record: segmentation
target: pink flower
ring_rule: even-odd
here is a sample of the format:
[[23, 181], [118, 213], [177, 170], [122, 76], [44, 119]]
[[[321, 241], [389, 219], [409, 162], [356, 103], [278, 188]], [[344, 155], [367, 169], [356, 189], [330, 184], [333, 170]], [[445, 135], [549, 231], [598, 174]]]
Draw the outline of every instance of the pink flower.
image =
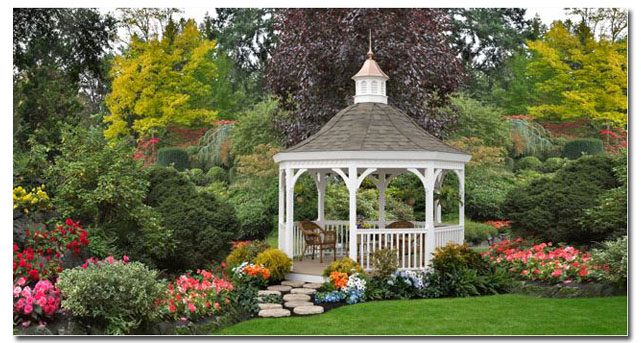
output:
[[30, 314], [33, 310], [33, 308], [31, 304], [28, 304], [24, 306], [24, 313], [26, 314]]
[[113, 256], [109, 256], [104, 260], [110, 265], [114, 263], [114, 259]]
[[123, 261], [126, 263], [130, 262], [129, 261], [129, 257], [126, 255], [123, 256]]
[[220, 310], [221, 307], [219, 303], [217, 301], [214, 305], [214, 306], [216, 310]]
[[14, 298], [15, 296], [16, 298], [20, 296], [21, 290], [22, 290], [20, 286], [16, 286], [13, 291]]
[[192, 313], [196, 311], [196, 309], [193, 303], [189, 303], [188, 306], [189, 309]]
[[19, 278], [18, 282], [17, 282], [19, 286], [24, 286], [26, 282], [26, 278], [24, 277], [20, 277], [22, 278]]
[[563, 271], [561, 269], [558, 269], [554, 270], [551, 274], [552, 277], [558, 277], [562, 275]]

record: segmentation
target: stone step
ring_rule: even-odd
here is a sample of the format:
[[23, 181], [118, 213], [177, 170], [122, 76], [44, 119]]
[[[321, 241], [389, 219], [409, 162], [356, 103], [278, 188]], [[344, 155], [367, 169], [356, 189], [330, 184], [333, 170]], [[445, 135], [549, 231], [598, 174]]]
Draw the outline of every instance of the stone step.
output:
[[320, 283], [307, 283], [302, 286], [303, 288], [316, 289], [320, 288], [323, 285]]
[[260, 310], [277, 309], [281, 309], [283, 308], [282, 304], [268, 303], [260, 303], [262, 304], [258, 304], [258, 306]]
[[287, 302], [292, 301], [310, 301], [311, 299], [312, 298], [308, 295], [304, 294], [287, 294], [283, 296], [283, 301]]
[[303, 281], [298, 281], [286, 280], [281, 282], [281, 285], [289, 286], [295, 288], [301, 287], [305, 284], [304, 283]]
[[324, 312], [324, 308], [321, 306], [298, 306], [293, 309], [294, 314], [303, 315], [319, 314]]
[[275, 295], [280, 296], [281, 294], [281, 292], [276, 290], [259, 290], [258, 292], [258, 296], [266, 296]]
[[290, 290], [291, 294], [302, 294], [311, 295], [316, 293], [316, 290], [311, 288], [294, 288]]
[[286, 309], [268, 309], [260, 310], [258, 314], [259, 317], [286, 317], [291, 316], [291, 311]]
[[282, 292], [289, 292], [292, 288], [291, 286], [281, 285], [273, 285], [267, 287], [267, 290]]
[[284, 307], [289, 308], [294, 308], [304, 306], [311, 306], [315, 305], [311, 302], [307, 301], [293, 301], [289, 302], [285, 302]]

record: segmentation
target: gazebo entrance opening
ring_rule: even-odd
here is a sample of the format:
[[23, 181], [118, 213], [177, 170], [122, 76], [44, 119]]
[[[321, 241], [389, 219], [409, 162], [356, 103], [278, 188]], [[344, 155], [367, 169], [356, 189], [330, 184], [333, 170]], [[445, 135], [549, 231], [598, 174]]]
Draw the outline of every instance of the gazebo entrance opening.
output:
[[[442, 207], [437, 199], [447, 172], [451, 171], [458, 177], [459, 197], [463, 198], [463, 169], [427, 168], [353, 168], [296, 168], [280, 170], [280, 189], [279, 194], [281, 198], [279, 216], [279, 247], [295, 260], [294, 272], [308, 272], [319, 275], [325, 265], [333, 260], [334, 251], [325, 249], [324, 264], [320, 264], [320, 249], [308, 249], [301, 223], [294, 221], [294, 188], [302, 173], [309, 173], [315, 181], [317, 192], [317, 217], [312, 221], [324, 230], [333, 232], [335, 236], [335, 246], [337, 259], [347, 256], [359, 262], [366, 271], [372, 269], [371, 254], [380, 249], [393, 249], [397, 254], [399, 269], [425, 269], [428, 265], [430, 256], [434, 249], [450, 242], [462, 243], [464, 234], [463, 217], [464, 206], [461, 200], [458, 204], [459, 210], [458, 223], [442, 223]], [[386, 209], [385, 192], [393, 178], [404, 173], [411, 173], [417, 176], [423, 185], [425, 193], [425, 220], [417, 221], [386, 220]], [[349, 192], [350, 217], [343, 220], [326, 219], [325, 210], [325, 194], [330, 176], [336, 176], [344, 182]], [[375, 184], [378, 191], [378, 219], [359, 221], [356, 211], [356, 194], [364, 179], [368, 178]]]

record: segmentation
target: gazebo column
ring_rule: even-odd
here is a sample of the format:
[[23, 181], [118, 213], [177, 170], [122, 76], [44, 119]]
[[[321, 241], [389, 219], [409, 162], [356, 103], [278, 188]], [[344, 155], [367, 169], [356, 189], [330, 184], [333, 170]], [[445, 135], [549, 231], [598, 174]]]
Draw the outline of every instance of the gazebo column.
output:
[[464, 169], [455, 170], [459, 180], [459, 194], [460, 198], [459, 211], [459, 225], [463, 227], [464, 227], [465, 205], [465, 175], [464, 177], [465, 172]]
[[285, 171], [285, 184], [286, 213], [285, 238], [285, 249], [284, 251], [288, 257], [293, 258], [294, 256], [294, 237], [293, 233], [294, 229], [294, 217], [293, 213], [294, 205], [294, 187], [293, 178], [294, 174], [292, 168], [287, 168]]
[[427, 246], [425, 259], [426, 265], [431, 258], [432, 253], [435, 251], [436, 246], [436, 242], [434, 220], [434, 187], [435, 183], [434, 170], [433, 166], [426, 168], [424, 173], [425, 201], [426, 206], [425, 213], [425, 227], [427, 231]]
[[356, 232], [357, 226], [357, 198], [356, 198], [358, 186], [357, 185], [358, 180], [357, 167], [349, 167], [348, 180], [347, 185], [349, 193], [349, 257], [356, 261], [357, 257], [357, 236]]
[[380, 229], [384, 229], [386, 225], [385, 210], [386, 202], [385, 198], [385, 194], [387, 186], [387, 181], [384, 173], [378, 175], [376, 186], [378, 191], [379, 196], [378, 201], [378, 224]]
[[286, 238], [285, 207], [285, 193], [284, 188], [286, 183], [283, 181], [284, 173], [283, 169], [279, 169], [278, 178], [279, 183], [278, 188], [279, 203], [278, 214], [278, 248], [282, 251], [286, 251]]
[[318, 201], [317, 208], [317, 219], [318, 225], [324, 228], [325, 214], [325, 197], [327, 180], [327, 176], [324, 172], [320, 172], [316, 174], [314, 179], [316, 183], [318, 195], [317, 196]]

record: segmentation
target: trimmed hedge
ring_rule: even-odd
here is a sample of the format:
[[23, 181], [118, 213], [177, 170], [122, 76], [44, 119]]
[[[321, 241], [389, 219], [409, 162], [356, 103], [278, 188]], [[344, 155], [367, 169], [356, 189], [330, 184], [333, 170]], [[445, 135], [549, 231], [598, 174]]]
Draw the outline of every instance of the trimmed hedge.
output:
[[566, 143], [564, 147], [562, 156], [570, 159], [575, 160], [579, 158], [584, 154], [589, 155], [596, 155], [603, 154], [604, 150], [602, 141], [598, 139], [576, 139]]
[[162, 166], [168, 166], [173, 165], [178, 171], [182, 171], [189, 168], [190, 164], [188, 153], [184, 149], [176, 147], [165, 147], [167, 148], [162, 148], [158, 151], [157, 160], [157, 165]]

